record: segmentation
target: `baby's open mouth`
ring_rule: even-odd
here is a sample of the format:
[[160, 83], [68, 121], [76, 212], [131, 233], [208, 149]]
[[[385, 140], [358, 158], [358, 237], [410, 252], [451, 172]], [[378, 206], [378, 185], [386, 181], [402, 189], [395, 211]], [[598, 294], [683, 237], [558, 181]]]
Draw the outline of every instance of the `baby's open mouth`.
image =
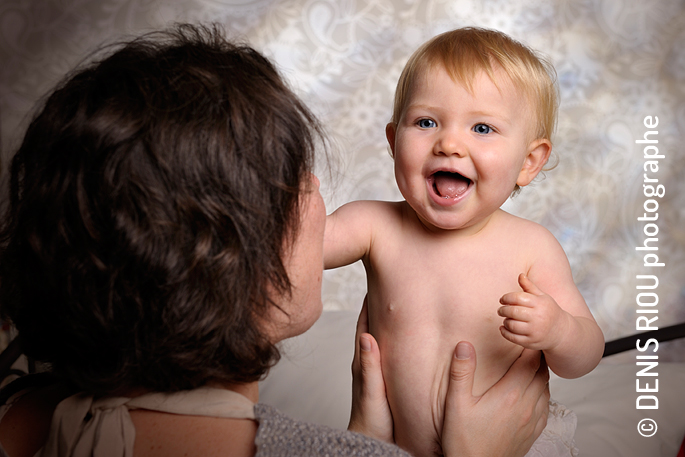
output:
[[447, 199], [458, 197], [466, 191], [471, 184], [471, 180], [459, 174], [445, 171], [436, 171], [431, 177], [433, 190], [439, 197]]

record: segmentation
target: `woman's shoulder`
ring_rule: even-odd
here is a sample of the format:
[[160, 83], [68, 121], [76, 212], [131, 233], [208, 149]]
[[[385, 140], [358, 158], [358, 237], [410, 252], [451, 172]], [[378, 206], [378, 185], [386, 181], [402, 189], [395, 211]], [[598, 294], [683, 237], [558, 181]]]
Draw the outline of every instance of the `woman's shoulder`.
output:
[[13, 456], [33, 456], [46, 440], [53, 412], [57, 404], [72, 393], [72, 390], [48, 373], [43, 373], [19, 378], [3, 388], [0, 392], [0, 442], [4, 451]]
[[274, 408], [263, 404], [256, 404], [255, 409], [255, 414], [259, 424], [255, 443], [257, 447], [256, 457], [289, 456], [294, 455], [325, 455], [333, 457], [341, 456], [395, 456], [410, 457], [407, 453], [394, 445], [376, 440], [357, 433], [299, 421], [284, 415]]
[[0, 389], [0, 406], [5, 406], [14, 398], [22, 394], [30, 391], [53, 386], [60, 384], [58, 380], [52, 373], [46, 372], [41, 373], [32, 374], [19, 377], [11, 381]]

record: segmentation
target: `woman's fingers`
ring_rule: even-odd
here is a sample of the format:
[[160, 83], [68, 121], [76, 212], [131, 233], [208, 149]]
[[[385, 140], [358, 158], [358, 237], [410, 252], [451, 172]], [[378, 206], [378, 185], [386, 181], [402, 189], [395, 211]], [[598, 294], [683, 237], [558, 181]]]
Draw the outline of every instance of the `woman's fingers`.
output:
[[472, 392], [476, 363], [476, 355], [472, 344], [460, 342], [455, 351], [450, 370], [450, 381], [446, 397], [444, 419], [441, 439], [442, 449], [445, 456], [494, 456], [519, 457], [525, 455], [546, 425], [548, 391], [546, 385], [548, 377], [546, 365], [540, 362], [540, 351], [524, 350], [502, 379], [480, 396], [474, 396]]
[[348, 429], [385, 441], [393, 442], [393, 427], [392, 416], [388, 405], [381, 365], [380, 351], [378, 345], [373, 336], [368, 333], [367, 302], [366, 297], [358, 320], [355, 342], [355, 352], [352, 365], [353, 385], [352, 409]]
[[457, 408], [461, 405], [475, 402], [472, 394], [476, 365], [476, 357], [475, 350], [470, 342], [459, 342], [456, 347], [450, 370], [450, 388], [448, 389], [446, 401], [450, 403], [454, 403]]

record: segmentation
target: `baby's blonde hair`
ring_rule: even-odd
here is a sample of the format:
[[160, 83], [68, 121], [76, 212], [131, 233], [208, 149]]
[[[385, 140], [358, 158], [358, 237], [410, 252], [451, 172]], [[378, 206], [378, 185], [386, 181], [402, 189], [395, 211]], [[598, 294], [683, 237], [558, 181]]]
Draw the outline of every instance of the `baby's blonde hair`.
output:
[[485, 71], [496, 85], [495, 69], [498, 65], [510, 79], [516, 88], [528, 96], [535, 110], [533, 118], [536, 125], [533, 131], [534, 139], [541, 138], [547, 139], [551, 142], [556, 123], [558, 103], [555, 70], [548, 61], [529, 48], [499, 31], [470, 27], [466, 27], [443, 33], [431, 39], [414, 52], [405, 66], [399, 79], [395, 95], [392, 122], [396, 127], [410, 99], [412, 86], [418, 77], [438, 65], [442, 65], [454, 81], [463, 85], [471, 92], [474, 79], [478, 71]]

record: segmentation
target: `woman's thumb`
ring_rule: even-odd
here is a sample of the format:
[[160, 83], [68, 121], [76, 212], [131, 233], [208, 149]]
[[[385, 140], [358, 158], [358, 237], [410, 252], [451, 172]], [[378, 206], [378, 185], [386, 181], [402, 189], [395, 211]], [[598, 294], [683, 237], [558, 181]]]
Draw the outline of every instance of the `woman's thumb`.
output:
[[460, 453], [468, 452], [464, 449], [460, 431], [464, 431], [463, 422], [464, 418], [468, 418], [475, 400], [472, 394], [476, 364], [476, 357], [475, 350], [470, 343], [462, 341], [457, 344], [451, 361], [449, 381], [445, 402], [444, 419], [441, 440], [441, 444], [445, 455], [451, 455], [456, 449]]
[[457, 344], [452, 361], [450, 372], [450, 384], [448, 390], [448, 397], [460, 398], [471, 397], [473, 387], [476, 364], [476, 357], [475, 350], [471, 343], [463, 341]]

